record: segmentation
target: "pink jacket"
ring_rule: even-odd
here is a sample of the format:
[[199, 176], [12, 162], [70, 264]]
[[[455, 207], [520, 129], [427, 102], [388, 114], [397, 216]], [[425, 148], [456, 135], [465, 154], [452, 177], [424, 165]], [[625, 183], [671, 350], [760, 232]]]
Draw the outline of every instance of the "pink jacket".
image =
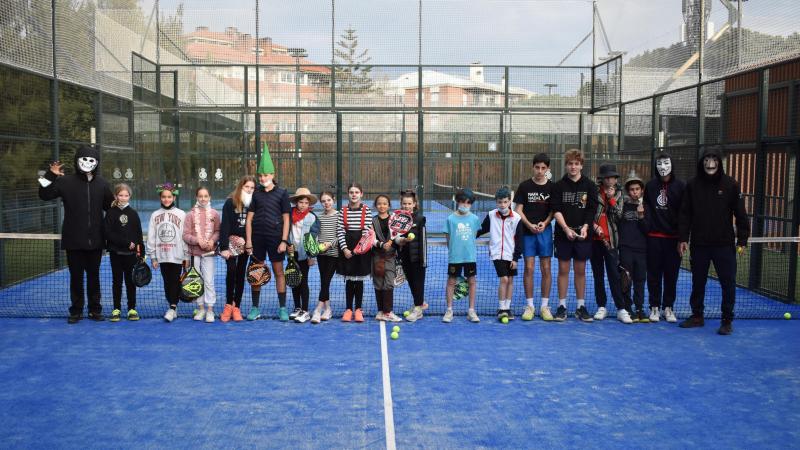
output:
[[[194, 256], [201, 256], [214, 251], [216, 247], [219, 237], [220, 227], [220, 216], [218, 212], [212, 208], [201, 208], [193, 207], [186, 215], [183, 232], [183, 240], [188, 244], [190, 254]], [[209, 249], [204, 250], [200, 248], [199, 243], [200, 237], [213, 242], [213, 247]]]

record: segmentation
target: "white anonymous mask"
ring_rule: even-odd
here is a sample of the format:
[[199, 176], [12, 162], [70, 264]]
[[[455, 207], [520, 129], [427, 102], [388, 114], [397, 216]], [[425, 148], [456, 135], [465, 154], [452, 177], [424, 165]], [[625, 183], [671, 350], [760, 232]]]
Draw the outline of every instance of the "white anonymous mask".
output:
[[93, 172], [96, 168], [98, 164], [97, 158], [87, 156], [83, 157], [78, 157], [78, 166], [81, 171], [85, 173], [89, 173]]
[[672, 164], [670, 158], [662, 158], [656, 160], [656, 169], [660, 177], [665, 177], [671, 174], [672, 170]]
[[716, 174], [719, 169], [719, 162], [717, 158], [713, 156], [706, 156], [703, 160], [703, 166], [704, 170], [707, 175], [712, 176]]

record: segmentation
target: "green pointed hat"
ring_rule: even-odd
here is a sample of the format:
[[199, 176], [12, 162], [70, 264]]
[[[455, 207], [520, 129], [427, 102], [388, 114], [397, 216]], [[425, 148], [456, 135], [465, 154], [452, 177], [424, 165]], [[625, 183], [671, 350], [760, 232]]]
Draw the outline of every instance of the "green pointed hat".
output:
[[257, 174], [275, 174], [275, 168], [272, 160], [270, 155], [267, 143], [263, 143], [263, 149], [257, 172]]

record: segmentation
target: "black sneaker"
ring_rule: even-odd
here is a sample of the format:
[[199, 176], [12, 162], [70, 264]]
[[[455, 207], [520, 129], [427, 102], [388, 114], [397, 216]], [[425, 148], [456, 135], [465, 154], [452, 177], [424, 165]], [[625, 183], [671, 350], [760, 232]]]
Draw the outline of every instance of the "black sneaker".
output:
[[68, 324], [75, 324], [79, 322], [82, 318], [83, 317], [79, 314], [70, 314], [68, 318]]
[[501, 322], [504, 317], [508, 317], [507, 311], [506, 310], [498, 309], [497, 312], [497, 320]]
[[728, 320], [723, 320], [717, 332], [720, 335], [728, 335], [732, 334], [733, 331], [732, 326], [732, 321]]
[[558, 306], [558, 307], [553, 319], [555, 321], [562, 322], [566, 320], [567, 318], [567, 311], [565, 306], [562, 305]]
[[91, 320], [98, 322], [104, 321], [105, 320], [104, 316], [100, 313], [89, 312], [88, 317]]
[[515, 319], [515, 317], [513, 313], [513, 310], [509, 309], [507, 311], [506, 309], [507, 316], [509, 321], [511, 321]]
[[588, 311], [585, 306], [580, 306], [582, 307], [577, 308], [575, 312], [575, 317], [579, 319], [580, 321], [585, 322], [593, 322], [593, 318], [588, 312]]
[[704, 321], [703, 317], [697, 317], [693, 315], [688, 318], [679, 324], [679, 327], [683, 328], [687, 328], [704, 327]]

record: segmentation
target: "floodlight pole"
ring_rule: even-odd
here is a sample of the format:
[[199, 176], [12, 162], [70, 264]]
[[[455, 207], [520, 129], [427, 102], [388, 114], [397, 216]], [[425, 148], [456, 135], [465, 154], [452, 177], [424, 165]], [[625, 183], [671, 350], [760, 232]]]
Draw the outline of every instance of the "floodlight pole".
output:
[[295, 58], [296, 67], [295, 80], [295, 154], [296, 174], [295, 179], [298, 186], [302, 185], [301, 137], [299, 127], [300, 89], [300, 71], [299, 58], [309, 56], [304, 48], [289, 48], [288, 51], [291, 56]]

